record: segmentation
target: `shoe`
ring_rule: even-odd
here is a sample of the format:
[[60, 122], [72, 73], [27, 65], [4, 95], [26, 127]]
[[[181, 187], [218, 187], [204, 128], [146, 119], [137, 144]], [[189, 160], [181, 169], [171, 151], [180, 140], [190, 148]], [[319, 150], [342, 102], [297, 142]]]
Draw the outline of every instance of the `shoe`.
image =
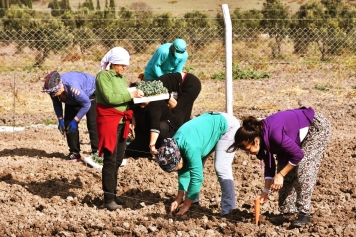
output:
[[77, 153], [70, 153], [65, 159], [65, 160], [74, 162], [78, 162], [82, 161], [81, 155]]
[[279, 214], [270, 216], [267, 216], [267, 219], [272, 223], [277, 225], [280, 224], [287, 222], [289, 222], [290, 223], [295, 216], [295, 213], [283, 213]]
[[125, 166], [127, 164], [127, 160], [125, 159], [123, 159], [121, 164], [120, 167]]
[[98, 164], [103, 165], [103, 158], [101, 157], [99, 157], [98, 152], [94, 152], [96, 153], [91, 153], [91, 157], [94, 162]]
[[311, 222], [311, 218], [309, 214], [304, 213], [300, 212], [297, 216], [295, 221], [292, 223], [292, 227], [298, 227], [296, 228], [304, 226], [308, 223]]
[[117, 197], [115, 196], [114, 200], [117, 205], [124, 205], [125, 203]]
[[122, 207], [123, 206], [119, 205], [114, 201], [113, 201], [109, 203], [105, 203], [104, 206], [104, 208], [108, 209], [109, 211], [113, 211]]

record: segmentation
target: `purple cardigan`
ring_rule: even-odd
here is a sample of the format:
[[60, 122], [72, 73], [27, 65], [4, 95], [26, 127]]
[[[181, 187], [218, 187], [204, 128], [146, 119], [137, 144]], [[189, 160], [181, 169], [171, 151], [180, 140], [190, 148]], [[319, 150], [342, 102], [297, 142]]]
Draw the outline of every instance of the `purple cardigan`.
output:
[[272, 159], [272, 154], [276, 154], [278, 163], [282, 164], [286, 164], [289, 162], [291, 164], [296, 165], [304, 158], [304, 154], [301, 148], [301, 144], [299, 136], [299, 130], [302, 128], [309, 127], [314, 118], [314, 111], [311, 107], [307, 108], [303, 107], [302, 108], [278, 112], [262, 120], [264, 126], [262, 134], [264, 145], [264, 150], [262, 147], [258, 155], [259, 158], [264, 160], [265, 166], [265, 177], [274, 177], [276, 168], [276, 164], [274, 159]]

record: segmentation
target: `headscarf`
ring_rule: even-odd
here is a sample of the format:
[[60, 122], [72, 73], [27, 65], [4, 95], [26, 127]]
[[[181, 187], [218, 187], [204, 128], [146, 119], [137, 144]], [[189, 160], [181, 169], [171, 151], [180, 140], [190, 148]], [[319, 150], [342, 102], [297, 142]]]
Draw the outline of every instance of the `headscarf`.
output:
[[46, 76], [44, 85], [42, 91], [43, 92], [50, 94], [52, 94], [57, 92], [60, 90], [62, 81], [60, 75], [57, 71], [52, 71]]
[[121, 47], [114, 47], [105, 54], [101, 61], [101, 70], [105, 70], [110, 62], [110, 64], [118, 64], [125, 65], [129, 65], [129, 62], [130, 56], [128, 52], [128, 51]]
[[167, 172], [171, 172], [175, 170], [181, 159], [181, 155], [178, 147], [174, 139], [172, 138], [166, 138], [168, 139], [164, 139], [163, 144], [158, 150], [157, 156], [156, 160], [161, 168], [165, 171]]

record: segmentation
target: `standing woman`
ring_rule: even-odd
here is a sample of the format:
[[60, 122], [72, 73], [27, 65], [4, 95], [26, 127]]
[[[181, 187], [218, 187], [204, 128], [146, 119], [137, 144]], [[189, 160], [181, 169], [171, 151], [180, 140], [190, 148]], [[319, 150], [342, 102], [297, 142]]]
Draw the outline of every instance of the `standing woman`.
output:
[[234, 140], [234, 136], [240, 125], [239, 121], [233, 116], [225, 113], [217, 112], [209, 112], [201, 115], [187, 122], [181, 126], [172, 138], [165, 139], [162, 146], [158, 149], [157, 156], [157, 161], [159, 165], [164, 171], [169, 172], [178, 171], [178, 193], [176, 199], [171, 205], [171, 212], [174, 212], [181, 203], [182, 205], [177, 214], [182, 215], [189, 210], [191, 204], [199, 202], [199, 194], [204, 178], [203, 166], [210, 154], [215, 151], [214, 164], [215, 171], [219, 181], [222, 193], [221, 204], [221, 215], [226, 215], [232, 210], [236, 208], [236, 204], [234, 186], [234, 179], [232, 169], [232, 165], [235, 152], [227, 152], [227, 150]]
[[[292, 223], [293, 227], [301, 227], [311, 221], [310, 214], [310, 208], [311, 198], [320, 165], [331, 134], [331, 126], [328, 120], [320, 113], [315, 113], [311, 107], [307, 108], [303, 107], [302, 108], [278, 112], [270, 116], [265, 119], [259, 120], [251, 116], [243, 120], [243, 123], [236, 133], [234, 144], [228, 149], [234, 151], [239, 148], [249, 153], [257, 156], [257, 158], [264, 161], [265, 179], [265, 183], [264, 188], [259, 197], [262, 203], [266, 202], [269, 191], [279, 191], [279, 199], [278, 203], [281, 214], [287, 216], [297, 213], [297, 219]], [[276, 171], [276, 160], [277, 162], [277, 174]]]
[[176, 73], [169, 73], [162, 76], [158, 78], [163, 84], [163, 86], [167, 88], [169, 93], [171, 96], [168, 102], [169, 106], [172, 110], [173, 114], [177, 116], [180, 125], [190, 120], [191, 115], [194, 102], [198, 96], [201, 90], [201, 83], [199, 79], [194, 75], [190, 73], [184, 72], [178, 72]]
[[[97, 128], [99, 140], [98, 149], [100, 158], [103, 154], [102, 184], [104, 195], [104, 207], [110, 210], [114, 210], [124, 203], [116, 197], [116, 193], [118, 170], [124, 157], [126, 142], [130, 128], [130, 124], [132, 117], [132, 111], [128, 109], [128, 105], [132, 98], [140, 98], [145, 94], [140, 90], [136, 90], [130, 93], [127, 86], [127, 82], [123, 74], [126, 68], [129, 64], [130, 55], [123, 47], [115, 47], [110, 50], [103, 58], [101, 62], [101, 70], [96, 77], [97, 121]], [[109, 70], [105, 70], [108, 66]]]

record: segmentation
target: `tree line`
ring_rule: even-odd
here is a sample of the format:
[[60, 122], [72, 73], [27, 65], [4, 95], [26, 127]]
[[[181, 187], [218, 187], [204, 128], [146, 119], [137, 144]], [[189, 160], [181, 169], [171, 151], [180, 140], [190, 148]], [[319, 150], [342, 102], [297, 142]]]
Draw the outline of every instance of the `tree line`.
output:
[[[33, 47], [42, 51], [45, 58], [48, 50], [60, 49], [61, 44], [64, 48], [67, 43], [60, 44], [55, 43], [59, 36], [64, 40], [71, 36], [64, 32], [68, 30], [75, 31], [89, 37], [100, 37], [100, 29], [106, 29], [106, 39], [101, 39], [108, 47], [113, 41], [107, 39], [119, 39], [123, 35], [118, 34], [116, 29], [132, 34], [136, 39], [145, 39], [145, 44], [141, 44], [136, 50], [141, 51], [145, 50], [150, 42], [149, 36], [140, 34], [140, 30], [130, 30], [139, 28], [160, 29], [159, 34], [163, 37], [174, 34], [176, 28], [182, 29], [191, 39], [190, 43], [198, 49], [206, 44], [208, 39], [207, 35], [222, 37], [221, 32], [217, 36], [214, 29], [221, 29], [225, 26], [222, 13], [218, 13], [215, 18], [211, 18], [207, 13], [194, 10], [186, 13], [181, 17], [176, 17], [170, 12], [155, 14], [149, 6], [141, 2], [132, 3], [130, 8], [120, 7], [117, 11], [114, 0], [106, 0], [105, 6], [100, 6], [99, 0], [94, 5], [93, 0], [86, 0], [78, 6], [78, 10], [72, 10], [68, 0], [52, 0], [47, 7], [51, 9], [50, 13], [32, 10], [32, 0], [0, 0], [0, 12], [1, 26], [0, 39], [11, 40], [13, 35], [9, 36], [7, 32], [16, 31], [20, 32], [27, 31], [37, 32], [28, 36], [35, 39], [28, 39], [29, 44], [38, 44]], [[294, 53], [304, 53], [310, 44], [317, 43], [324, 60], [327, 54], [337, 55], [354, 43], [348, 36], [355, 34], [356, 14], [355, 8], [341, 0], [323, 0], [305, 3], [294, 13], [290, 13], [288, 7], [279, 0], [266, 0], [263, 4], [262, 10], [255, 9], [244, 11], [236, 7], [231, 14], [234, 41], [242, 41], [247, 34], [241, 33], [249, 30], [254, 34], [264, 33], [276, 41], [272, 56], [277, 57], [281, 52], [281, 46], [284, 39], [288, 37], [294, 40]], [[45, 47], [36, 41], [48, 39], [50, 36], [53, 45]], [[91, 44], [84, 39], [72, 39], [83, 44]], [[53, 30], [53, 34], [48, 36], [47, 30]], [[309, 29], [306, 32], [299, 29]]]

